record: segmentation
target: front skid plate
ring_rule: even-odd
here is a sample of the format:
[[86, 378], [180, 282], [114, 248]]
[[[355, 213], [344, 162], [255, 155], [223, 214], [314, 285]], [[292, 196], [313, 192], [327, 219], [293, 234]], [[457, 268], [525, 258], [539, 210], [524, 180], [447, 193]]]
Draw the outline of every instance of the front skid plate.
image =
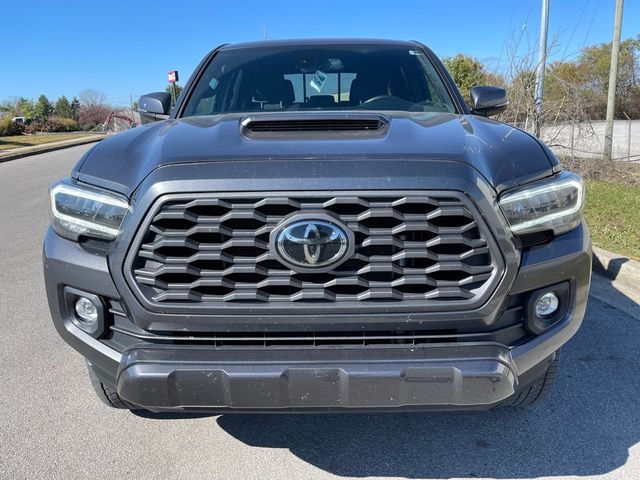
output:
[[516, 378], [508, 349], [494, 345], [451, 345], [445, 349], [443, 345], [414, 348], [379, 348], [358, 350], [342, 349], [278, 351], [216, 350], [164, 348], [158, 349], [131, 349], [123, 355], [117, 380], [117, 389], [120, 396], [133, 404], [150, 409], [176, 408], [213, 409], [253, 409], [374, 408], [447, 406], [470, 407], [494, 404], [514, 394]]

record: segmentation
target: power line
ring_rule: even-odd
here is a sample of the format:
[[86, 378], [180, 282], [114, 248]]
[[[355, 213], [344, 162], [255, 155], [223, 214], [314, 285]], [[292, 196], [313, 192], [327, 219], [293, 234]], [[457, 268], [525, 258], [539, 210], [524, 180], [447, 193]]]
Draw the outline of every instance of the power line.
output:
[[510, 35], [510, 30], [512, 22], [515, 12], [517, 4], [515, 1], [514, 4], [508, 24], [507, 28], [507, 32], [501, 49], [497, 64], [497, 67], [500, 68], [501, 59], [508, 40]]
[[520, 36], [517, 42], [515, 53], [518, 50], [524, 34], [528, 27], [528, 21], [533, 7], [534, 1], [535, 0], [531, 0], [529, 4], [529, 6], [525, 20], [521, 27]]
[[575, 25], [572, 32], [568, 42], [567, 43], [564, 51], [561, 58], [565, 58], [568, 49], [573, 39], [579, 25], [588, 5], [591, 1], [589, 0], [585, 2], [581, 12]]
[[589, 36], [594, 20], [598, 10], [600, 4], [600, 0], [598, 0], [596, 4], [592, 18], [589, 24], [585, 38], [583, 42], [582, 43], [580, 50], [582, 50], [585, 46]]
[[565, 53], [563, 53], [563, 59], [568, 59], [580, 55], [586, 44], [587, 43], [590, 32], [592, 26], [600, 4], [600, 0], [598, 0], [595, 7], [593, 14], [588, 27], [587, 32], [583, 41], [577, 50], [574, 51], [567, 55], [566, 54], [566, 47], [565, 49]]
[[509, 63], [507, 73], [508, 78], [512, 75], [514, 64], [513, 66], [514, 60], [520, 47], [520, 44], [527, 28], [529, 17], [533, 6], [534, 0], [530, 0], [529, 6], [525, 20], [520, 29], [520, 33], [515, 43], [515, 46], [513, 50], [513, 57]]

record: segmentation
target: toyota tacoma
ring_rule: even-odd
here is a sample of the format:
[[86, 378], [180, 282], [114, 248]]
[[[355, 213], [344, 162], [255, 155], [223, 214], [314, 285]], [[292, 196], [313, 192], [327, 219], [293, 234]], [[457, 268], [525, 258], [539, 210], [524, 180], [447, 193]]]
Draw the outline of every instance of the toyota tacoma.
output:
[[44, 276], [53, 323], [62, 338], [85, 357], [96, 394], [109, 406], [154, 411], [242, 412], [478, 409], [529, 404], [543, 397], [556, 377], [561, 348], [576, 332], [584, 317], [590, 280], [591, 242], [582, 214], [584, 190], [581, 178], [565, 170], [541, 140], [512, 126], [487, 118], [508, 108], [505, 90], [495, 87], [473, 87], [467, 104], [443, 65], [430, 49], [417, 42], [370, 40], [264, 41], [218, 47], [209, 53], [193, 73], [174, 106], [166, 92], [141, 96], [138, 107], [146, 124], [101, 141], [81, 157], [69, 176], [50, 186], [52, 221], [44, 242]]

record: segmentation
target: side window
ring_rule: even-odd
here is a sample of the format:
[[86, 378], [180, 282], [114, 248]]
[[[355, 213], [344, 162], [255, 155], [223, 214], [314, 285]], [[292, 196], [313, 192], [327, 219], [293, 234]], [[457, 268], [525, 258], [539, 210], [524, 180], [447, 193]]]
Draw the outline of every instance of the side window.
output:
[[439, 75], [436, 71], [432, 63], [422, 56], [418, 57], [423, 68], [426, 72], [425, 78], [430, 99], [431, 107], [435, 107], [439, 111], [453, 112], [456, 110], [451, 103], [450, 97], [443, 83], [438, 81], [434, 83], [434, 79], [439, 79]]
[[200, 95], [200, 97], [197, 102], [194, 110], [192, 114], [197, 116], [202, 115], [209, 115], [213, 114], [214, 108], [215, 103], [217, 95], [217, 89], [218, 83], [217, 79], [213, 78], [208, 85]]
[[429, 81], [428, 86], [432, 103], [435, 106], [439, 108], [446, 108], [446, 106], [443, 101], [438, 91], [436, 90], [431, 81]]

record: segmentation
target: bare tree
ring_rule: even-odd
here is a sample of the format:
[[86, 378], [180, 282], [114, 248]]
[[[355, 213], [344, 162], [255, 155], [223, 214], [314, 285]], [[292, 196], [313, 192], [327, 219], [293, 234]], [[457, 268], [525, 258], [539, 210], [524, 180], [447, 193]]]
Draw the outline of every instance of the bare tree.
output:
[[102, 106], [106, 104], [106, 94], [96, 89], [87, 88], [81, 91], [78, 96], [82, 105], [90, 107]]
[[105, 105], [95, 105], [91, 106], [82, 106], [79, 112], [79, 124], [83, 130], [91, 130], [103, 124], [111, 112], [111, 108]]
[[[608, 164], [606, 168], [594, 160], [602, 158], [604, 134], [604, 119], [610, 59], [610, 44], [593, 45], [554, 61], [546, 67], [540, 136], [550, 148], [574, 169], [584, 175], [602, 178], [626, 177], [634, 168], [635, 182], [640, 174], [640, 170], [626, 160], [636, 161], [640, 156], [634, 142], [638, 135], [632, 133], [632, 121], [640, 117], [640, 35], [634, 39], [626, 39], [621, 46], [620, 73], [617, 88], [619, 92], [617, 116], [627, 119], [625, 126], [625, 139], [614, 144], [614, 154], [621, 160], [615, 168]], [[535, 106], [534, 73], [537, 65], [534, 47], [530, 45], [523, 31], [506, 43], [509, 61], [506, 67], [498, 72], [504, 75], [511, 106], [498, 119], [532, 132]], [[559, 43], [556, 36], [549, 47], [551, 57]]]

